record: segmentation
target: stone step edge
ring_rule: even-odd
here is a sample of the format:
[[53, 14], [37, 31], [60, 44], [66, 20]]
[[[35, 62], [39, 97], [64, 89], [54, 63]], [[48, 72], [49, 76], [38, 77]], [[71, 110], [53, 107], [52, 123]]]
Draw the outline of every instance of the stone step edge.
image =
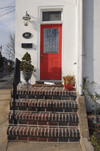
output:
[[[61, 101], [64, 102], [64, 101], [67, 102], [77, 102], [77, 100], [61, 100], [53, 99], [55, 100], [49, 99], [38, 99], [32, 98], [34, 99], [26, 98], [22, 98], [18, 99], [15, 100], [20, 100], [22, 101], [23, 100], [26, 101], [24, 100], [35, 101], [42, 101], [51, 102], [49, 101], [54, 102], [58, 101], [57, 102]], [[13, 98], [10, 99], [13, 100]]]
[[[71, 145], [76, 144], [77, 145], [81, 143], [79, 141], [73, 142], [75, 141], [71, 142], [72, 141], [66, 142], [61, 142], [57, 141], [56, 143], [59, 144], [57, 143], [62, 144], [60, 143], [67, 144], [71, 144], [69, 145], [73, 144]], [[36, 144], [36, 143], [40, 145], [42, 143], [40, 142], [45, 143], [49, 143], [45, 141], [46, 142], [41, 141], [35, 141], [31, 142], [27, 140], [25, 140], [25, 143], [29, 143]], [[22, 140], [9, 140], [9, 142], [22, 142]], [[53, 144], [54, 143], [55, 144], [55, 141], [53, 141], [51, 142], [50, 140], [49, 144], [52, 143]], [[45, 145], [46, 144], [44, 144], [44, 145]], [[81, 146], [81, 145], [80, 144], [80, 146]]]
[[[66, 113], [72, 114], [70, 113], [74, 114], [75, 113], [76, 115], [77, 111], [75, 112], [63, 112], [65, 111], [61, 112], [59, 112], [55, 111], [57, 112], [49, 111], [38, 111], [26, 110], [17, 110], [15, 109], [14, 111], [18, 113], [20, 112], [24, 113], [22, 112], [26, 112], [27, 113], [28, 112], [29, 113], [33, 112], [31, 113], [39, 113], [44, 112], [44, 113], [48, 112], [60, 114], [68, 114]], [[13, 112], [13, 110], [12, 108], [10, 111]]]
[[[17, 113], [21, 114], [25, 113], [23, 112], [30, 114], [59, 114], [57, 115], [62, 114], [60, 115], [64, 114], [68, 114], [66, 115], [70, 114], [74, 114], [78, 116], [78, 113], [76, 112], [64, 112], [66, 113], [62, 112], [58, 112], [46, 111], [40, 111], [38, 112], [34, 111], [36, 112], [32, 111], [25, 111], [27, 110], [23, 111], [25, 110], [21, 111], [16, 110], [15, 114], [19, 114]], [[13, 113], [12, 109], [9, 114], [13, 114]]]
[[[44, 114], [77, 114], [78, 115], [78, 112], [60, 112], [46, 111], [34, 111], [20, 110], [16, 110], [15, 114], [16, 113], [25, 113], [23, 112], [27, 113], [31, 113], [30, 114], [35, 113], [39, 114], [37, 113]], [[11, 109], [9, 114], [14, 112], [13, 111], [13, 109], [12, 111]], [[78, 117], [79, 117], [80, 116], [78, 116]]]
[[[78, 104], [77, 100], [61, 100], [53, 99], [55, 100], [49, 99], [34, 99], [22, 98], [18, 98], [20, 99], [16, 99], [15, 102], [19, 101], [20, 102], [24, 101], [25, 102], [26, 101], [27, 103], [27, 101], [31, 103], [34, 102], [38, 102], [36, 103], [40, 102], [38, 103], [42, 102], [45, 103], [43, 102], [49, 103], [47, 102], [51, 103], [49, 102], [53, 103], [57, 103], [55, 102], [60, 103], [58, 102], [63, 103], [74, 103]], [[11, 102], [13, 102], [13, 98], [11, 98]]]
[[14, 126], [19, 127], [17, 126], [22, 127], [28, 127], [26, 128], [33, 127], [38, 127], [47, 128], [45, 127], [50, 128], [70, 128], [68, 129], [72, 128], [79, 129], [79, 126], [69, 126], [65, 125], [67, 126], [59, 125], [55, 126], [57, 125], [35, 125], [31, 124], [33, 125], [29, 124], [31, 125], [23, 124], [12, 124], [12, 123], [6, 126], [10, 127], [8, 126]]

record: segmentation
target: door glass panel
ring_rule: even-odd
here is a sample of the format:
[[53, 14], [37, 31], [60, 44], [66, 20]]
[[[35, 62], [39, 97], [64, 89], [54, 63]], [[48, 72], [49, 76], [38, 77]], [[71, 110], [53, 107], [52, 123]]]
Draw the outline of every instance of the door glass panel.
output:
[[46, 12], [43, 12], [42, 15], [42, 21], [61, 21], [61, 11], [50, 11]]
[[58, 53], [58, 38], [59, 34], [58, 36], [59, 32], [58, 28], [52, 28], [54, 29], [49, 28], [51, 29], [47, 28], [45, 29], [44, 30], [44, 53]]

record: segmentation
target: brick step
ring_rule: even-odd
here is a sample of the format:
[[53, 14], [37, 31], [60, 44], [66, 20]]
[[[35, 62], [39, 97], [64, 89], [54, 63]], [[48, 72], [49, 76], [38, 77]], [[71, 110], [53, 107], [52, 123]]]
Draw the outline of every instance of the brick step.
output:
[[[47, 113], [46, 112], [42, 113], [38, 113], [22, 112], [19, 112], [15, 113], [15, 119], [18, 125], [19, 124], [27, 124], [42, 125], [60, 125], [64, 126], [62, 125], [67, 126], [78, 126], [79, 119], [77, 113], [69, 113], [65, 114], [59, 113], [49, 113], [51, 112]], [[9, 122], [10, 124], [13, 123], [13, 115], [12, 111], [9, 115]]]
[[[63, 100], [70, 99], [72, 100], [76, 100], [77, 94], [78, 93], [74, 90], [75, 91], [66, 91], [64, 87], [55, 87], [51, 86], [51, 87], [46, 86], [40, 87], [35, 87], [31, 85], [29, 85], [28, 90], [26, 85], [21, 85], [19, 84], [17, 88], [17, 95], [21, 98], [30, 98], [45, 99], [53, 99], [60, 100], [58, 99]], [[13, 95], [13, 90], [12, 92], [12, 97]]]
[[[15, 101], [15, 110], [20, 110], [35, 111], [51, 111], [56, 112], [54, 111], [59, 112], [77, 112], [78, 106], [77, 102], [75, 101], [58, 100], [48, 100], [38, 99], [40, 100], [34, 99], [19, 99]], [[10, 105], [10, 110], [13, 110], [13, 100], [11, 100]]]
[[70, 142], [79, 141], [80, 137], [80, 134], [79, 129], [74, 127], [75, 128], [69, 127], [71, 128], [56, 127], [52, 127], [48, 126], [44, 127], [43, 126], [39, 126], [35, 127], [37, 126], [31, 127], [33, 126], [28, 127], [24, 126], [9, 126], [7, 132], [9, 141], [10, 140], [19, 140], [36, 141], [43, 141], [50, 142], [48, 141], [53, 142], [67, 142], [72, 141]]

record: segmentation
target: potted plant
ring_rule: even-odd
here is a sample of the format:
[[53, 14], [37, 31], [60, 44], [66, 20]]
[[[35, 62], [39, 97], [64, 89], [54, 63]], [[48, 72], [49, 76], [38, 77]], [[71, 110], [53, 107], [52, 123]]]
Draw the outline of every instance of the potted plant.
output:
[[68, 75], [63, 77], [64, 83], [64, 84], [66, 91], [71, 91], [73, 88], [74, 83], [75, 85], [75, 81], [74, 76]]
[[23, 57], [22, 60], [21, 64], [20, 65], [20, 71], [22, 71], [22, 75], [24, 79], [26, 82], [27, 85], [28, 83], [28, 82], [32, 75], [32, 73], [34, 69], [34, 67], [31, 63], [31, 57], [29, 53], [27, 52], [26, 52]]

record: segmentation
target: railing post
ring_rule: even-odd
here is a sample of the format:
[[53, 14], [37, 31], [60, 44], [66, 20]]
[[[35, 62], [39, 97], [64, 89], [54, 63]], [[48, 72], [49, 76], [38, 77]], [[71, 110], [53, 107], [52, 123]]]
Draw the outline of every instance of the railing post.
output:
[[13, 119], [14, 123], [12, 124], [16, 124], [15, 119], [15, 102], [17, 90], [16, 92], [16, 86], [14, 82], [13, 84]]
[[16, 58], [15, 65], [14, 75], [13, 80], [13, 118], [14, 124], [17, 124], [15, 118], [15, 111], [16, 105], [15, 101], [17, 97], [17, 86], [20, 81], [20, 73], [19, 69], [21, 61]]

